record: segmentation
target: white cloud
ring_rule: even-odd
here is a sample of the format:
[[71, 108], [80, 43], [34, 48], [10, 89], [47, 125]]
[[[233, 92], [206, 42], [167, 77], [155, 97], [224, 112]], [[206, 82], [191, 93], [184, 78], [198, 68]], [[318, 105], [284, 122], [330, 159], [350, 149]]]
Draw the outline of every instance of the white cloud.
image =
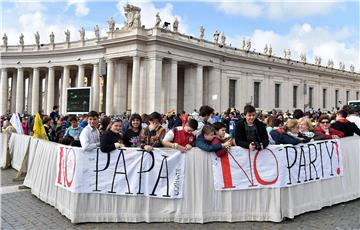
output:
[[128, 3], [137, 6], [141, 8], [141, 22], [143, 26], [144, 24], [146, 28], [150, 28], [154, 27], [155, 23], [155, 17], [158, 11], [162, 21], [161, 24], [166, 21], [171, 23], [172, 24], [177, 16], [179, 23], [179, 32], [184, 33], [188, 33], [188, 26], [184, 19], [180, 16], [173, 13], [173, 5], [169, 3], [165, 4], [166, 5], [162, 8], [156, 8], [154, 4], [150, 1], [134, 1], [132, 0], [128, 1], [122, 0], [118, 2], [117, 7], [120, 13], [124, 16], [125, 21], [125, 17], [123, 7], [125, 5]]
[[70, 6], [75, 5], [76, 9], [75, 11], [76, 15], [76, 16], [81, 17], [88, 15], [90, 11], [90, 9], [86, 6], [85, 1], [86, 0], [69, 0], [67, 6], [67, 10]]
[[291, 18], [299, 18], [308, 16], [321, 15], [325, 15], [336, 9], [337, 10], [342, 9], [341, 3], [334, 1], [323, 0], [313, 1], [265, 1], [267, 0], [259, 1], [252, 1], [252, 0], [237, 2], [235, 1], [223, 0], [219, 2], [212, 3], [215, 7], [226, 14], [239, 15], [252, 18], [263, 17], [271, 19], [284, 20]]
[[[322, 65], [326, 66], [328, 58], [334, 60], [334, 67], [338, 68], [339, 61], [345, 62], [347, 70], [352, 63], [358, 71], [360, 67], [360, 56], [358, 51], [359, 49], [358, 44], [349, 44], [345, 42], [353, 36], [351, 28], [344, 27], [336, 31], [334, 31], [326, 27], [314, 27], [307, 23], [301, 25], [294, 25], [286, 35], [280, 35], [273, 31], [255, 30], [252, 35], [245, 37], [251, 39], [252, 43], [252, 50], [254, 49], [258, 52], [263, 52], [265, 44], [271, 44], [273, 51], [273, 55], [283, 57], [283, 50], [286, 48], [290, 48], [291, 52], [291, 59], [296, 60], [300, 60], [300, 53], [306, 53], [308, 63], [314, 63], [314, 56], [321, 56], [322, 60]], [[229, 43], [236, 44], [234, 45], [241, 48], [243, 35], [240, 35], [233, 38], [229, 38]]]

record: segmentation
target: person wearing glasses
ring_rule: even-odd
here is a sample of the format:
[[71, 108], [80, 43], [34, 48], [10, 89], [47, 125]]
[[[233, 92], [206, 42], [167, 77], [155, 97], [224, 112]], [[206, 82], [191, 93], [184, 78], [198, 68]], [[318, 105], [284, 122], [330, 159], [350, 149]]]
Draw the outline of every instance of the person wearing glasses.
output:
[[318, 126], [314, 129], [315, 134], [322, 135], [326, 136], [325, 137], [325, 139], [336, 139], [344, 137], [344, 133], [335, 129], [330, 127], [330, 119], [328, 115], [324, 115], [324, 114], [320, 116], [318, 120]]
[[112, 119], [105, 132], [101, 137], [100, 140], [100, 150], [103, 152], [110, 152], [116, 149], [120, 149], [120, 148], [124, 147], [121, 133], [122, 127], [122, 120], [117, 118], [113, 119]]

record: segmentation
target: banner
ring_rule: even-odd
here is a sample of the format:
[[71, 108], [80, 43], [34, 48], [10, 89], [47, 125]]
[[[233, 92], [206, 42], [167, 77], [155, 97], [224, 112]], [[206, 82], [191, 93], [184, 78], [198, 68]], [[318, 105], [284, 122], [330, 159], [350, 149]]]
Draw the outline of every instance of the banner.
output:
[[160, 198], [182, 198], [183, 194], [184, 168], [185, 156], [180, 151], [168, 150], [166, 152], [156, 149], [152, 152], [136, 149], [127, 149], [115, 150], [109, 153], [103, 153], [99, 149], [91, 151], [84, 151], [79, 148], [75, 148], [68, 146], [61, 146], [58, 148], [57, 167], [57, 176], [56, 185], [74, 193], [95, 193], [125, 195], [142, 195]]
[[334, 177], [343, 176], [342, 154], [339, 147], [339, 142], [336, 140], [321, 141], [298, 145], [279, 145], [269, 146], [265, 149], [261, 151], [252, 151], [239, 147], [232, 147], [229, 153], [219, 158], [214, 153], [212, 157], [215, 190], [234, 190], [260, 188], [279, 187], [286, 187]]

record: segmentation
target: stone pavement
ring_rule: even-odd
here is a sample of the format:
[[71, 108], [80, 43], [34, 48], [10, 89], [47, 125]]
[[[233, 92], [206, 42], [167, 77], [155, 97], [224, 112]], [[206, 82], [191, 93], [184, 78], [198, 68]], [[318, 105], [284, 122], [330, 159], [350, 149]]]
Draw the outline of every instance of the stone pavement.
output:
[[360, 199], [324, 208], [321, 210], [308, 213], [298, 216], [294, 219], [287, 219], [280, 223], [264, 222], [255, 222], [219, 223], [219, 222], [203, 224], [154, 223], [98, 223], [72, 224], [67, 218], [63, 216], [54, 208], [38, 199], [27, 189], [18, 190], [18, 188], [21, 183], [12, 181], [17, 172], [12, 169], [0, 171], [1, 175], [1, 229], [248, 229], [304, 229], [308, 230], [313, 229], [360, 229]]

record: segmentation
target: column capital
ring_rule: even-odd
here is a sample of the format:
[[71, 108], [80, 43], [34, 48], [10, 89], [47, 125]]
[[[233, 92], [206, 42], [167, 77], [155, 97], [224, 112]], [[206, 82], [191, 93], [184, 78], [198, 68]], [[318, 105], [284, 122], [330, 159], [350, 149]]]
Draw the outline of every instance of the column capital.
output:
[[112, 65], [115, 61], [114, 58], [106, 58], [105, 61], [107, 63], [111, 63]]

